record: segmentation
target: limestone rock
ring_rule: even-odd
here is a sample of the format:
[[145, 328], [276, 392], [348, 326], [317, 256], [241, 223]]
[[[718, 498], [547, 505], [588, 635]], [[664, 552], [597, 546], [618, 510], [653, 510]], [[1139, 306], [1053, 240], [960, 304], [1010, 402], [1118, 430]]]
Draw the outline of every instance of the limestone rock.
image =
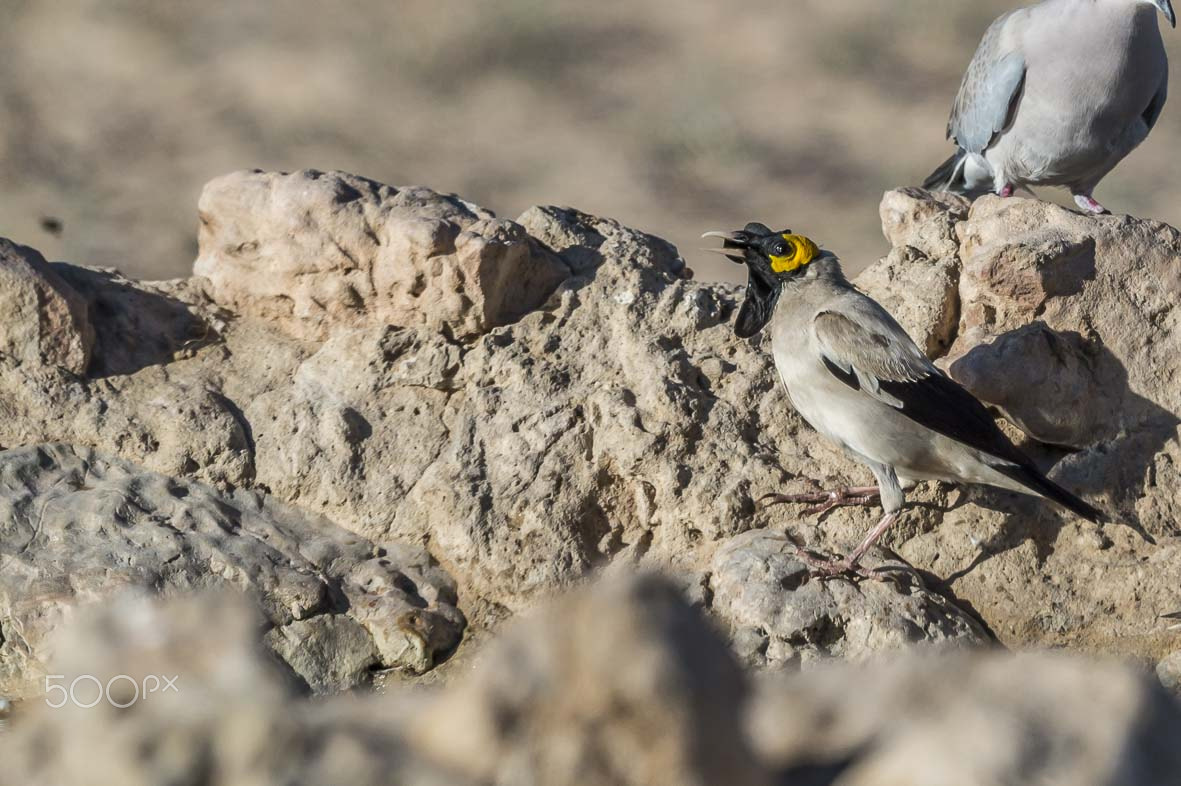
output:
[[973, 655], [914, 657], [869, 666], [817, 669], [795, 679], [761, 682], [750, 725], [758, 752], [791, 783], [796, 775], [824, 773], [832, 786], [933, 786], [950, 783], [979, 786], [1007, 783], [1046, 783], [1102, 786], [1170, 783], [1181, 769], [1181, 750], [1174, 744], [1181, 732], [1181, 708], [1150, 678], [1128, 665], [1089, 662], [1063, 655]]
[[[1176, 350], [1181, 344], [1174, 324], [1181, 279], [1181, 233], [1162, 224], [1123, 217], [1087, 217], [1048, 203], [1023, 200], [979, 199], [964, 225], [960, 292], [963, 305], [959, 337], [952, 353], [951, 374], [958, 379], [981, 381], [986, 378], [985, 366], [999, 364], [1001, 354], [1013, 360], [1011, 343], [999, 341], [1037, 321], [1056, 334], [1078, 334], [1073, 342], [1090, 356], [1085, 364], [1063, 358], [1067, 374], [1088, 376], [1091, 393], [1103, 392], [1098, 401], [1081, 406], [1053, 387], [1058, 383], [1053, 374], [1037, 371], [1042, 384], [1032, 384], [1028, 374], [1008, 375], [1011, 393], [1005, 402], [982, 398], [1001, 405], [1019, 421], [1037, 423], [1036, 407], [1069, 406], [1074, 422], [1055, 427], [1069, 429], [1070, 445], [1093, 444], [1181, 411], [1181, 387], [1176, 380]], [[1030, 362], [1044, 361], [1048, 351], [1035, 346]], [[989, 395], [997, 396], [1002, 380], [993, 380]]]
[[898, 582], [829, 582], [809, 579], [807, 566], [797, 559], [784, 536], [761, 530], [740, 534], [720, 547], [714, 555], [709, 585], [712, 592], [711, 608], [726, 625], [738, 655], [752, 666], [797, 667], [828, 659], [861, 660], [884, 652], [920, 647], [962, 647], [987, 644], [991, 639], [978, 623], [948, 600], [923, 587], [917, 576], [900, 576]]
[[949, 365], [951, 375], [982, 400], [994, 405], [1025, 433], [1044, 443], [1082, 449], [1100, 441], [1117, 437], [1121, 427], [1118, 418], [1110, 417], [1117, 405], [1108, 397], [1125, 383], [1115, 364], [1104, 361], [1105, 351], [1101, 342], [1087, 339], [1075, 332], [1058, 333], [1039, 321], [998, 336], [990, 342], [973, 347]]
[[0, 358], [6, 356], [21, 363], [55, 366], [78, 375], [86, 373], [94, 340], [94, 332], [88, 318], [86, 304], [70, 286], [62, 279], [36, 250], [0, 238]]
[[766, 774], [752, 755], [742, 730], [743, 676], [722, 642], [666, 582], [649, 577], [617, 579], [568, 599], [519, 624], [485, 652], [473, 674], [447, 691], [414, 725], [410, 738], [432, 758], [448, 762], [479, 782], [503, 784], [529, 783], [602, 785], [615, 784], [768, 784]]
[[[179, 282], [140, 282], [129, 280], [115, 270], [82, 267], [60, 263], [54, 265], [55, 272], [70, 285], [84, 302], [96, 335], [89, 377], [110, 377], [132, 374], [145, 367], [170, 363], [185, 354], [213, 343], [217, 338], [217, 330], [201, 311], [206, 302], [201, 279], [190, 279]], [[185, 303], [177, 295], [191, 301]]]
[[959, 263], [955, 255], [931, 259], [912, 246], [900, 246], [893, 249], [888, 256], [863, 271], [854, 282], [858, 288], [879, 302], [894, 317], [921, 349], [931, 358], [942, 357], [952, 345], [958, 324], [959, 306]]
[[[0, 734], [0, 784], [62, 783], [143, 785], [170, 783], [200, 783], [215, 786], [292, 783], [311, 786], [405, 784], [409, 786], [464, 786], [471, 783], [459, 773], [428, 761], [409, 748], [396, 727], [414, 712], [410, 702], [388, 703], [341, 697], [311, 702], [294, 695], [290, 681], [258, 647], [258, 610], [229, 593], [159, 601], [123, 595], [106, 607], [89, 607], [57, 635], [52, 670], [63, 677], [51, 683], [68, 689], [80, 677], [74, 692], [82, 708], [65, 696], [64, 706], [54, 709], [40, 699], [30, 702], [8, 734]], [[90, 677], [112, 686], [111, 697], [99, 697]], [[45, 697], [58, 706], [64, 698], [55, 690]]]
[[320, 691], [341, 690], [365, 681], [371, 668], [397, 668], [420, 674], [457, 645], [466, 621], [458, 610], [454, 583], [421, 549], [397, 544], [375, 544], [252, 492], [224, 496], [205, 486], [145, 472], [132, 465], [89, 450], [59, 446], [40, 446], [0, 452], [0, 683], [0, 694], [21, 695], [37, 684], [48, 658], [47, 637], [81, 605], [105, 601], [126, 587], [166, 594], [209, 588], [232, 588], [256, 596], [269, 629], [268, 640], [310, 687]]
[[[50, 366], [0, 364], [0, 446], [66, 442], [220, 489], [224, 497], [258, 493], [328, 519], [370, 543], [403, 542], [425, 550], [454, 578], [466, 613], [483, 632], [600, 568], [646, 567], [699, 577], [708, 573], [720, 545], [751, 529], [789, 527], [804, 545], [828, 551], [845, 551], [873, 525], [872, 510], [837, 510], [819, 522], [785, 508], [757, 512], [753, 500], [768, 492], [804, 490], [807, 477], [831, 487], [869, 481], [869, 473], [800, 421], [776, 378], [764, 336], [742, 342], [731, 329], [741, 290], [693, 282], [673, 247], [642, 232], [568, 208], [534, 208], [518, 220], [529, 246], [570, 272], [547, 299], [516, 321], [461, 339], [442, 324], [391, 325], [367, 307], [357, 318], [320, 315], [331, 336], [292, 337], [286, 315], [220, 301], [215, 281], [130, 282], [108, 271], [55, 266], [90, 305], [100, 331], [88, 380]], [[1155, 609], [1175, 607], [1181, 552], [1181, 442], [1177, 437], [1176, 380], [1168, 375], [1168, 342], [1177, 340], [1169, 297], [1149, 296], [1152, 276], [1137, 273], [1159, 224], [1105, 218], [1070, 230], [1097, 232], [1112, 275], [1082, 279], [1083, 295], [1052, 295], [1039, 318], [1050, 333], [1001, 337], [960, 324], [949, 361], [978, 360], [1014, 421], [1061, 444], [1085, 446], [1074, 454], [1026, 440], [1025, 448], [1061, 483], [1156, 538], [1151, 546], [1127, 527], [1087, 525], [1036, 499], [986, 489], [920, 484], [885, 545], [922, 572], [926, 585], [960, 600], [1001, 643], [1121, 653], [1155, 663], [1177, 648], [1175, 638], [1157, 625]], [[951, 294], [921, 280], [932, 270], [951, 275], [981, 249], [1016, 242], [1006, 253], [1019, 260], [1051, 219], [1050, 208], [1020, 198], [1000, 203], [1010, 218], [987, 222], [989, 199], [976, 203], [972, 213], [913, 195], [892, 202], [911, 205], [915, 215], [897, 217], [899, 245], [884, 264], [900, 317], [941, 337], [954, 302], [975, 320], [1034, 320], [964, 274]], [[333, 232], [364, 242], [365, 217], [388, 208], [391, 222], [419, 220], [472, 226], [489, 216], [475, 206], [413, 189], [392, 189], [356, 179], [359, 198], [332, 203], [346, 176], [241, 176], [235, 182], [286, 195], [316, 216], [334, 216]], [[1154, 303], [1160, 319], [1135, 329], [1158, 345], [1139, 349], [1107, 322], [1107, 311], [1131, 319]], [[371, 655], [332, 660], [309, 651], [308, 663], [337, 674], [359, 670]], [[351, 636], [350, 622], [325, 619], [292, 631]], [[420, 640], [393, 634], [378, 652], [412, 652]], [[992, 347], [1011, 347], [1003, 364], [982, 364]], [[304, 204], [288, 191], [298, 181], [308, 185]], [[1077, 302], [1077, 309], [1058, 319], [1055, 303]], [[1054, 335], [1066, 354], [1038, 348]], [[947, 255], [952, 230], [966, 245]], [[293, 220], [276, 201], [274, 221]], [[873, 610], [873, 596], [848, 613]]]
[[948, 193], [932, 193], [916, 188], [904, 188], [885, 192], [879, 210], [884, 235], [893, 248], [913, 247], [928, 258], [937, 259], [957, 256], [959, 250], [957, 224], [967, 218], [970, 205], [969, 200], [959, 195]]
[[1155, 670], [1157, 676], [1161, 683], [1168, 691], [1181, 698], [1181, 649], [1172, 653], [1158, 663]]
[[[684, 263], [667, 243], [611, 222], [569, 210], [537, 207], [520, 220], [578, 273], [562, 285], [546, 306], [463, 346], [433, 331], [385, 326], [344, 331], [325, 342], [282, 383], [252, 398], [244, 407], [256, 448], [257, 480], [280, 496], [320, 512], [365, 536], [425, 543], [472, 595], [509, 611], [526, 608], [536, 596], [575, 582], [592, 569], [616, 560], [692, 564], [702, 549], [752, 525], [752, 490], [770, 490], [788, 476], [785, 465], [820, 441], [791, 413], [766, 355], [732, 335], [735, 292], [687, 281]], [[835, 467], [847, 466], [834, 450], [818, 447]]]
[[239, 312], [273, 319], [296, 336], [324, 338], [338, 325], [386, 324], [445, 331], [453, 337], [467, 339], [514, 320], [543, 303], [569, 272], [566, 266], [529, 237], [519, 224], [500, 220], [475, 205], [422, 188], [397, 189], [351, 175], [307, 170], [294, 173], [236, 172], [208, 183], [200, 198], [200, 252], [193, 271], [209, 279], [214, 300]]
[[983, 400], [999, 406], [1037, 440], [1086, 449], [1091, 476], [1099, 480], [1099, 464], [1111, 464], [1101, 484], [1113, 494], [1121, 515], [1133, 516], [1154, 533], [1175, 531], [1176, 521], [1163, 512], [1133, 511], [1143, 497], [1137, 490], [1145, 481], [1146, 465], [1175, 439], [1181, 402], [1176, 359], [1181, 343], [1176, 292], [1181, 290], [1181, 233], [1160, 223], [1124, 217], [1087, 217], [1048, 203], [1020, 199], [985, 198], [977, 201], [962, 228], [961, 320], [958, 338], [948, 358], [948, 371]]
[[1181, 708], [1154, 680], [1132, 667], [1056, 654], [946, 653], [899, 657], [867, 665], [831, 664], [800, 674], [763, 674], [753, 691], [712, 629], [664, 580], [621, 575], [551, 604], [506, 630], [461, 678], [433, 693], [392, 689], [382, 696], [309, 699], [299, 696], [280, 664], [264, 655], [256, 632], [265, 621], [256, 606], [231, 593], [168, 599], [124, 595], [105, 605], [86, 608], [54, 635], [53, 684], [74, 685], [77, 700], [88, 704], [97, 697], [90, 675], [113, 689], [93, 706], [52, 708], [40, 699], [21, 705], [0, 740], [0, 784], [59, 783], [190, 783], [195, 773], [212, 786], [271, 783], [443, 786], [576, 783], [590, 786], [821, 783], [835, 786], [1018, 783], [1122, 784], [1169, 783], [1180, 767]]
[[770, 784], [768, 774], [752, 752], [743, 728], [744, 682], [741, 672], [711, 628], [663, 580], [624, 577], [561, 601], [505, 634], [463, 679], [430, 696], [395, 689], [380, 697], [306, 701], [294, 697], [286, 680], [258, 652], [256, 612], [227, 597], [185, 598], [163, 604], [140, 598], [122, 599], [108, 609], [90, 609], [59, 635], [53, 669], [67, 686], [79, 675], [127, 675], [138, 682], [152, 675], [178, 676], [177, 690], [153, 692], [133, 701], [124, 682], [115, 700], [130, 707], [118, 711], [106, 700], [87, 710], [71, 706], [55, 710], [34, 701], [12, 734], [0, 735], [0, 783], [173, 783], [197, 773], [209, 773], [207, 783], [406, 784], [545, 784], [687, 786], [723, 783], [747, 786]]

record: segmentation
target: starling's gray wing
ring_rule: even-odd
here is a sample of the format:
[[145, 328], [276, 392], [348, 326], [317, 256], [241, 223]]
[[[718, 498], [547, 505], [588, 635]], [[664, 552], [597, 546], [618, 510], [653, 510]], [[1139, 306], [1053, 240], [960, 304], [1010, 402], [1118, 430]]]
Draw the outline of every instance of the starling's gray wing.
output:
[[1022, 53], [1013, 47], [1013, 37], [1007, 34], [1007, 27], [1014, 22], [1020, 22], [1025, 16], [1024, 11], [1016, 11], [1001, 17], [994, 22], [985, 34], [965, 74], [951, 112], [947, 133], [962, 148], [970, 153], [981, 154], [1010, 123], [1017, 107], [1026, 73], [1026, 61]]
[[875, 302], [858, 294], [843, 301], [839, 310], [822, 310], [815, 318], [813, 327], [824, 365], [842, 382], [897, 410], [919, 425], [998, 459], [998, 463], [1028, 464], [1028, 460], [1008, 440], [983, 405], [957, 383], [947, 377], [930, 362], [893, 318]]
[[1090, 521], [1103, 520], [1103, 513], [1049, 479], [1008, 440], [984, 406], [972, 395], [933, 366], [892, 317], [874, 301], [853, 291], [832, 307], [817, 313], [812, 326], [824, 366], [841, 382], [900, 412], [920, 429], [940, 435], [977, 451], [986, 465], [1037, 494], [1045, 496]]

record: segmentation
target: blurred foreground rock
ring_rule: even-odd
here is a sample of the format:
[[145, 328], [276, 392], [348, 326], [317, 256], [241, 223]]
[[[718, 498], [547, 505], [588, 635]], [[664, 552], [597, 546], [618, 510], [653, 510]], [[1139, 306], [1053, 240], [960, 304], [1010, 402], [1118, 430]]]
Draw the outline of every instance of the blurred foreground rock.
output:
[[[341, 697], [313, 702], [297, 697], [256, 645], [254, 612], [229, 598], [185, 599], [162, 605], [133, 597], [86, 616], [61, 633], [54, 668], [66, 685], [82, 675], [126, 674], [114, 701], [53, 709], [40, 700], [22, 707], [10, 732], [0, 735], [0, 784], [282, 784], [436, 784], [682, 786], [717, 784], [958, 784], [976, 786], [1018, 782], [1113, 786], [1171, 782], [1181, 767], [1181, 709], [1158, 685], [1127, 667], [1060, 656], [963, 655], [907, 658], [870, 667], [832, 666], [797, 676], [766, 676], [751, 689], [721, 639], [664, 580], [621, 577], [560, 601], [506, 630], [464, 678], [435, 693], [395, 691], [381, 697]], [[158, 674], [175, 679], [176, 688], [135, 695], [130, 684]], [[79, 701], [88, 704], [98, 695], [90, 682]]]
[[782, 771], [808, 763], [810, 773], [823, 773], [811, 782], [848, 786], [927, 786], [1020, 783], [1071, 784], [1161, 784], [1175, 782], [1181, 770], [1181, 706], [1147, 675], [1113, 662], [1091, 662], [1062, 655], [1013, 655], [997, 654], [909, 658], [862, 668], [836, 667], [817, 669], [795, 680], [760, 680], [750, 726], [757, 749], [771, 766]]

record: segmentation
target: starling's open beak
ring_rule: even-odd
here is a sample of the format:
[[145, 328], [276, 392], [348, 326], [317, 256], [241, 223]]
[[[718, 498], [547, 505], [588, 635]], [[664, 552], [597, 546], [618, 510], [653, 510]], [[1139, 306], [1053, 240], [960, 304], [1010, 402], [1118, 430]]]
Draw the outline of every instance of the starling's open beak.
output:
[[1176, 26], [1176, 15], [1172, 4], [1172, 0], [1153, 0], [1154, 3], [1166, 17], [1174, 29]]
[[721, 254], [736, 263], [745, 264], [745, 251], [749, 243], [749, 236], [744, 232], [731, 232], [711, 231], [703, 234], [701, 238], [719, 238], [723, 240], [723, 247], [702, 249], [704, 251]]

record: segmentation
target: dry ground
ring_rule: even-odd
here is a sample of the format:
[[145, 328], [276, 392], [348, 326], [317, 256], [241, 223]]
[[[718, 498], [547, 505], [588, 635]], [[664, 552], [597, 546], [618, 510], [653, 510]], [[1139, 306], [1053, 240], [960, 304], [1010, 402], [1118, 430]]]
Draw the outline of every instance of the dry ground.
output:
[[[943, 137], [946, 111], [980, 33], [1010, 0], [753, 0], [741, 4], [708, 0], [603, 0], [595, 3], [531, 0], [372, 0], [179, 3], [150, 0], [0, 0], [0, 234], [39, 247], [52, 259], [117, 267], [135, 276], [164, 277], [188, 273], [195, 251], [195, 199], [206, 179], [236, 168], [342, 168], [395, 184], [421, 183], [461, 194], [511, 218], [533, 203], [570, 204], [671, 238], [705, 277], [734, 276], [738, 271], [697, 251], [701, 230], [736, 227], [753, 218], [807, 232], [841, 253], [855, 270], [885, 251], [875, 210], [882, 191], [921, 180], [949, 151]], [[1173, 149], [1181, 134], [1181, 106], [1168, 106], [1156, 135], [1101, 187], [1098, 196], [1116, 209], [1181, 223], [1181, 195]], [[1164, 32], [1175, 52], [1181, 33]]]

